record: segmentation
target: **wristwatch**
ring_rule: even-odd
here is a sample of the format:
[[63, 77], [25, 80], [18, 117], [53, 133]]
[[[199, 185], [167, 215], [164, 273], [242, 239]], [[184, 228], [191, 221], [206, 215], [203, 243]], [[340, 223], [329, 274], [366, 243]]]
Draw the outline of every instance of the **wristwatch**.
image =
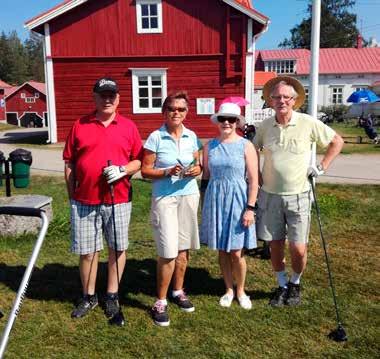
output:
[[126, 172], [126, 170], [124, 166], [119, 166], [119, 170], [121, 173]]
[[170, 169], [164, 169], [164, 177], [167, 177], [169, 175], [170, 171]]
[[319, 171], [324, 171], [323, 166], [320, 164], [319, 164], [316, 166]]
[[250, 210], [254, 212], [255, 211], [255, 207], [251, 205], [247, 204], [246, 206], [246, 210]]

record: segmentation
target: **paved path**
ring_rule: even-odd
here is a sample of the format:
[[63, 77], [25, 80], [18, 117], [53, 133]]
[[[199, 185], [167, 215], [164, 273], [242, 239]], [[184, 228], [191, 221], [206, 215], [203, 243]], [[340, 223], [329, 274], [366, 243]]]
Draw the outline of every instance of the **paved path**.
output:
[[[364, 154], [340, 155], [332, 164], [327, 174], [319, 178], [318, 182], [340, 183], [363, 184], [380, 184], [380, 153], [378, 154]], [[32, 174], [56, 176], [63, 176], [62, 144], [54, 145], [46, 145], [46, 149], [41, 146], [32, 147], [10, 144], [9, 139], [16, 138], [20, 139], [24, 136], [30, 136], [35, 134], [40, 136], [42, 129], [22, 129], [9, 131], [0, 132], [0, 149], [4, 154], [7, 159], [9, 153], [17, 148], [25, 148], [32, 152], [33, 161], [31, 171]], [[139, 177], [138, 173], [135, 177]]]

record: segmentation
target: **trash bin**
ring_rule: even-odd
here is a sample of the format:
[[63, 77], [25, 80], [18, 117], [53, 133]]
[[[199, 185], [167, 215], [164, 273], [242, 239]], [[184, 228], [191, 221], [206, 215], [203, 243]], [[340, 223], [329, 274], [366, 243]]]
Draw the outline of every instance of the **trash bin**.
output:
[[0, 186], [2, 186], [2, 181], [3, 171], [5, 160], [5, 159], [4, 155], [2, 151], [0, 151]]
[[32, 157], [31, 152], [24, 149], [16, 149], [9, 154], [9, 159], [12, 165], [12, 175], [14, 187], [19, 188], [26, 188], [29, 184], [30, 168], [32, 161]]

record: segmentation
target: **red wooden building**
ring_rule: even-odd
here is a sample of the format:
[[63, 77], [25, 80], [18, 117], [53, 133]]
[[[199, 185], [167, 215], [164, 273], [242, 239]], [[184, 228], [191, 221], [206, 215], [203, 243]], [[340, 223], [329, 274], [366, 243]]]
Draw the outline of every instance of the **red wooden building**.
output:
[[4, 89], [5, 95], [5, 110], [7, 123], [24, 127], [43, 127], [47, 126], [47, 117], [46, 94], [45, 83], [42, 83], [34, 81], [29, 81], [20, 86], [8, 87]]
[[5, 90], [8, 88], [13, 87], [0, 79], [0, 121], [5, 121], [6, 119], [6, 115], [5, 98]]
[[93, 110], [92, 87], [97, 78], [108, 75], [119, 82], [121, 96], [120, 111], [134, 120], [144, 138], [163, 123], [160, 109], [162, 101], [171, 90], [186, 89], [191, 99], [191, 107], [186, 126], [194, 130], [201, 137], [208, 137], [216, 133], [209, 119], [220, 100], [229, 95], [240, 95], [250, 100], [253, 95], [254, 61], [255, 42], [258, 35], [265, 30], [269, 19], [252, 8], [250, 0], [66, 0], [52, 9], [28, 21], [25, 27], [44, 36], [46, 60], [46, 76], [50, 125], [50, 142], [63, 141], [75, 119]]

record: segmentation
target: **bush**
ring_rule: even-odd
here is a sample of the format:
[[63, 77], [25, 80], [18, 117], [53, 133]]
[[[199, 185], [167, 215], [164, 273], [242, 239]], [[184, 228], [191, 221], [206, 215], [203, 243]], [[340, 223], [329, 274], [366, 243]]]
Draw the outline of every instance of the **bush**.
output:
[[349, 110], [350, 106], [344, 105], [332, 105], [328, 106], [322, 106], [320, 110], [320, 111], [325, 113], [331, 118], [333, 118], [333, 121], [342, 122], [344, 121], [345, 116]]

